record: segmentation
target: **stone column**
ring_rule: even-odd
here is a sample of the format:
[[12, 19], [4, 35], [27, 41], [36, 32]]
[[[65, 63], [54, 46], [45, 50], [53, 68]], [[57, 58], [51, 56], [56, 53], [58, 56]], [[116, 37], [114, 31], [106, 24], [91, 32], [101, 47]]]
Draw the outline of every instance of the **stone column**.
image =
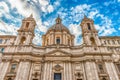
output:
[[52, 32], [51, 44], [54, 44], [54, 36]]
[[29, 80], [33, 79], [32, 78], [32, 74], [34, 65], [35, 64], [31, 63], [31, 67], [29, 76]]
[[85, 65], [85, 67], [87, 79], [92, 80], [99, 80], [97, 70], [94, 62], [86, 62]]
[[0, 73], [1, 71], [3, 66], [3, 62], [0, 62]]
[[66, 68], [66, 63], [64, 63], [64, 80], [68, 80], [67, 79], [66, 73], [67, 75]]
[[48, 80], [52, 80], [52, 62], [50, 62], [49, 65], [49, 76]]
[[72, 77], [72, 72], [71, 63], [70, 62], [68, 63], [69, 67], [69, 80], [73, 80]]
[[28, 79], [29, 76], [31, 63], [28, 61], [24, 61], [26, 62], [23, 61], [21, 62], [20, 62], [17, 72], [15, 80], [28, 80], [29, 78]]
[[110, 80], [119, 80], [115, 67], [113, 63], [111, 62], [105, 62], [105, 65], [110, 78]]
[[19, 34], [16, 39], [14, 44], [17, 45], [19, 44], [21, 39]]
[[44, 80], [49, 80], [49, 64], [50, 63], [46, 62], [47, 63], [46, 74], [45, 78], [47, 78]]
[[47, 73], [47, 63], [43, 64], [45, 65], [44, 68], [43, 72], [44, 70], [43, 75], [43, 80], [46, 80], [46, 76], [49, 76], [45, 74]]
[[4, 80], [6, 74], [9, 66], [10, 62], [2, 62], [0, 65], [0, 80]]
[[65, 44], [65, 34], [63, 32], [63, 44]]
[[31, 39], [32, 36], [28, 34], [26, 39], [25, 44], [28, 45], [30, 43]]

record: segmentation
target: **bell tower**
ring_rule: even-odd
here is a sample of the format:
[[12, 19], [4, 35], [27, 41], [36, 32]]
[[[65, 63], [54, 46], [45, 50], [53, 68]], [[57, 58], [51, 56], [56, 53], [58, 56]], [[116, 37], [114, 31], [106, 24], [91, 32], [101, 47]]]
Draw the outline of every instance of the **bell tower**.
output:
[[102, 45], [101, 44], [98, 36], [98, 32], [95, 28], [94, 23], [94, 21], [90, 19], [85, 16], [84, 17], [80, 25], [82, 29], [83, 42], [87, 45], [98, 46]]
[[32, 13], [30, 16], [22, 20], [22, 25], [20, 29], [18, 30], [18, 34], [15, 42], [14, 45], [30, 45], [31, 44], [34, 37], [34, 31], [36, 24], [35, 20], [34, 19]]

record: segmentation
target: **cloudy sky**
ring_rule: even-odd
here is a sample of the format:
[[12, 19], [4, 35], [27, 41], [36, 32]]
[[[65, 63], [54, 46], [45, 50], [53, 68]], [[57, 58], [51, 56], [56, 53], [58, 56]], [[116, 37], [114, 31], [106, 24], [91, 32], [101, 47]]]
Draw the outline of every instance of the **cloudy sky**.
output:
[[68, 27], [72, 34], [74, 34], [76, 38], [75, 39], [75, 43], [76, 45], [81, 44], [82, 40], [81, 35], [81, 29], [79, 25], [85, 13], [89, 18], [90, 18], [94, 20], [95, 26], [96, 28], [99, 32], [99, 36], [120, 36], [120, 0], [0, 0], [0, 35], [17, 35], [17, 29], [19, 29], [20, 28], [22, 19], [26, 18], [27, 17], [31, 14], [33, 14], [37, 24], [35, 30], [35, 37], [33, 41], [34, 44], [41, 45], [42, 40], [41, 36], [46, 32], [48, 28], [52, 26], [55, 22], [56, 17], [59, 15], [60, 15], [63, 24], [67, 27]]

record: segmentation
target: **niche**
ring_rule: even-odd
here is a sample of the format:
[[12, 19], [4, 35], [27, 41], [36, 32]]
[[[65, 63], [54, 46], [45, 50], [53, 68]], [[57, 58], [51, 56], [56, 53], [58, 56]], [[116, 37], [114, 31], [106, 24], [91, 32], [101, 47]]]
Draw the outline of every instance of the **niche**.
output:
[[20, 44], [24, 44], [26, 39], [25, 37], [22, 37], [20, 43]]
[[91, 43], [91, 45], [96, 45], [95, 40], [92, 36], [90, 39]]

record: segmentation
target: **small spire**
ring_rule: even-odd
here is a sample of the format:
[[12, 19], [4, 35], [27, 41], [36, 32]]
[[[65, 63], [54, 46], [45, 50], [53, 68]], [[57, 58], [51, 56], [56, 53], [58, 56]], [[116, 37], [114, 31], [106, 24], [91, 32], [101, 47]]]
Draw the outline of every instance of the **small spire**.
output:
[[33, 14], [32, 14], [28, 17], [33, 18]]
[[56, 19], [56, 23], [58, 24], [61, 23], [62, 20], [61, 19], [59, 15], [58, 16]]
[[60, 15], [58, 13], [58, 18], [60, 18]]

